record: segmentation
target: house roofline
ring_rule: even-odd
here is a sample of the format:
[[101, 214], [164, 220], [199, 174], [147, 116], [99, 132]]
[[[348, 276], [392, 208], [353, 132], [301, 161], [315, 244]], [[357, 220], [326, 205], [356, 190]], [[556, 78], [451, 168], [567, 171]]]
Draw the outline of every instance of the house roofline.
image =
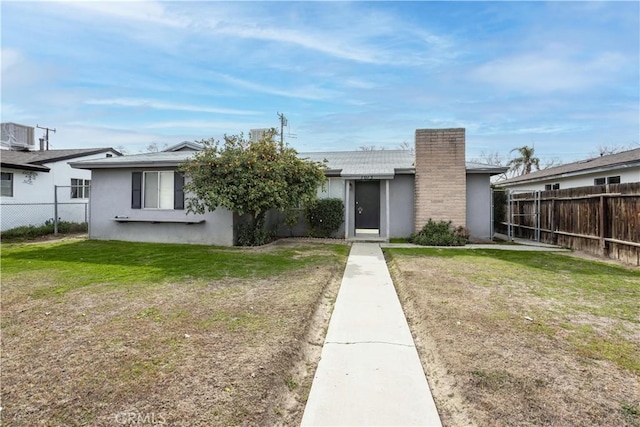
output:
[[576, 171], [561, 173], [537, 178], [535, 177], [527, 179], [521, 179], [509, 182], [509, 180], [497, 182], [495, 184], [496, 186], [507, 187], [525, 184], [537, 183], [541, 183], [560, 179], [599, 173], [615, 170], [626, 169], [636, 167], [640, 167], [640, 161], [632, 161], [634, 162], [621, 163]]
[[21, 164], [4, 162], [0, 162], [0, 167], [5, 168], [23, 170], [42, 172], [46, 173], [50, 172], [50, 168], [45, 166], [41, 166], [36, 164]]
[[76, 162], [69, 162], [69, 164], [72, 168], [89, 170], [98, 169], [123, 169], [136, 168], [159, 167], [178, 167], [185, 161], [168, 161], [147, 161], [141, 162], [121, 163], [115, 164], [111, 162], [93, 162], [87, 165], [84, 161]]
[[54, 157], [48, 159], [38, 160], [29, 163], [40, 165], [71, 159], [81, 157], [98, 154], [109, 152], [114, 152], [117, 156], [122, 156], [122, 153], [112, 148], [99, 148], [97, 149], [88, 151], [80, 153], [70, 154]]

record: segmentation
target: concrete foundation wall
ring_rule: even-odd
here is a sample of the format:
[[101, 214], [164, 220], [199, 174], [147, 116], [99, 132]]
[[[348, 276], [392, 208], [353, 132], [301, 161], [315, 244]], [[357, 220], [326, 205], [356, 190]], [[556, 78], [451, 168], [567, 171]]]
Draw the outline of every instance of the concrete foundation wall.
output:
[[418, 232], [429, 219], [451, 221], [454, 226], [466, 226], [466, 179], [465, 156], [465, 129], [460, 127], [455, 129], [417, 129], [415, 135], [415, 211], [414, 230]]
[[[161, 209], [131, 209], [132, 172], [144, 170], [139, 169], [102, 170], [97, 169], [92, 173], [92, 195], [90, 201], [90, 214], [89, 235], [91, 239], [167, 243], [182, 243], [232, 246], [234, 242], [233, 229], [233, 213], [225, 209], [219, 209], [202, 215], [188, 214], [186, 210]], [[205, 220], [202, 224], [132, 222], [121, 223], [114, 220], [116, 216], [126, 216], [131, 219], [150, 220], [188, 220], [192, 221]], [[144, 169], [146, 171], [154, 169]]]

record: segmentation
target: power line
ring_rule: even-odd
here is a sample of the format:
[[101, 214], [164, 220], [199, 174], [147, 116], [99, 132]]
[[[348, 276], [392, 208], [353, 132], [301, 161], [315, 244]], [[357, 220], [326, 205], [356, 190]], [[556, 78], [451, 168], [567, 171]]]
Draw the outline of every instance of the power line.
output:
[[56, 129], [55, 128], [41, 127], [38, 125], [36, 125], [36, 128], [44, 129], [45, 131], [46, 150], [48, 151], [49, 149], [49, 131], [53, 131], [53, 133], [56, 133]]

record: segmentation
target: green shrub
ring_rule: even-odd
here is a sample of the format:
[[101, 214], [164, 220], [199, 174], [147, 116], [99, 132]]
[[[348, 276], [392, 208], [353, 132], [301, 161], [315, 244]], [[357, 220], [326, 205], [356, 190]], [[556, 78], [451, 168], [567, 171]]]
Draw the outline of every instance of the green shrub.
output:
[[466, 228], [460, 226], [453, 229], [451, 225], [451, 221], [442, 221], [436, 222], [430, 219], [420, 232], [411, 235], [410, 240], [412, 243], [424, 246], [462, 246], [469, 242], [469, 233]]
[[271, 241], [272, 235], [263, 227], [256, 228], [254, 225], [248, 222], [240, 222], [237, 226], [237, 246], [261, 246]]
[[342, 200], [337, 198], [329, 198], [325, 199], [318, 199], [306, 206], [305, 211], [305, 216], [310, 228], [309, 235], [313, 237], [331, 237], [340, 227], [344, 222], [344, 204]]
[[[18, 227], [0, 232], [0, 237], [3, 241], [8, 240], [18, 240], [31, 239], [51, 234], [54, 234], [54, 224], [52, 219], [46, 221], [43, 225], [37, 226], [31, 225]], [[60, 234], [77, 233], [82, 233], [87, 232], [88, 228], [87, 223], [75, 223], [64, 221], [60, 221], [58, 224], [58, 231]]]

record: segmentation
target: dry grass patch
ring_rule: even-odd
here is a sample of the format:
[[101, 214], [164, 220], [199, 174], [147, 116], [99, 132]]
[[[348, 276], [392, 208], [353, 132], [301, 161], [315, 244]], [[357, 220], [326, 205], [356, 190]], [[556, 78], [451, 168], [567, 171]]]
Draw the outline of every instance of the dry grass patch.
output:
[[[244, 251], [193, 246], [131, 244], [119, 242], [74, 242], [12, 247], [2, 249], [2, 423], [9, 426], [60, 425], [117, 425], [127, 422], [188, 426], [235, 425], [262, 425], [295, 421], [299, 414], [286, 414], [280, 406], [292, 380], [291, 366], [300, 356], [300, 347], [315, 309], [327, 285], [342, 275], [348, 247], [334, 245], [273, 245], [262, 250]], [[102, 257], [89, 256], [97, 261], [72, 260], [78, 244], [101, 251]], [[163, 267], [169, 258], [181, 260], [180, 266]], [[123, 265], [117, 259], [128, 259]]]
[[391, 249], [386, 251], [397, 288], [421, 353], [424, 366], [445, 425], [520, 426], [614, 426], [639, 426], [640, 419], [640, 271], [578, 259], [554, 253], [456, 250], [413, 250]]

